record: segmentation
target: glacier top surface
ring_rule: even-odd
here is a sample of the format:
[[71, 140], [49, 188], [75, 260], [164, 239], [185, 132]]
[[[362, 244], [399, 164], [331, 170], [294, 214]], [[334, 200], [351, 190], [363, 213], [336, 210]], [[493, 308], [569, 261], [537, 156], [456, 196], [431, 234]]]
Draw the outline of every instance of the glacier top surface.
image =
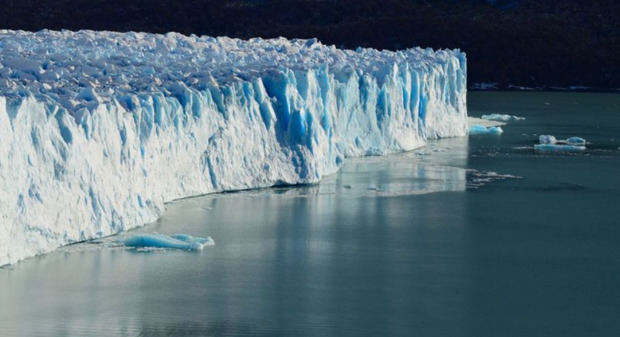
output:
[[395, 64], [407, 64], [411, 68], [423, 70], [434, 64], [446, 62], [459, 51], [414, 48], [395, 52], [391, 51], [360, 48], [356, 50], [345, 50], [323, 44], [314, 39], [305, 40], [301, 39], [288, 40], [284, 38], [268, 39], [255, 38], [248, 40], [235, 39], [226, 37], [188, 36], [176, 33], [165, 34], [100, 32], [94, 31], [52, 31], [46, 30], [35, 32], [0, 30], [0, 96], [18, 98], [30, 95], [49, 98], [73, 112], [84, 107], [90, 108], [126, 94], [172, 93], [181, 85], [201, 90], [213, 85], [217, 86], [267, 75], [272, 71], [285, 68], [296, 70], [315, 69], [326, 65], [334, 74], [354, 72], [368, 73], [381, 80]]

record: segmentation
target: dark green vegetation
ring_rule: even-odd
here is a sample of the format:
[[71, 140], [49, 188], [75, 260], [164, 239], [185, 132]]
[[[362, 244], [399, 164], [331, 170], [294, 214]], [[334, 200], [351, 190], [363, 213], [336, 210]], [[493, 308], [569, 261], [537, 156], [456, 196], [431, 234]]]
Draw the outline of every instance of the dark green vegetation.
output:
[[576, 85], [611, 89], [620, 87], [620, 2], [615, 0], [499, 0], [495, 1], [473, 0], [322, 0], [193, 0], [175, 1], [153, 0], [5, 0], [0, 11], [0, 28], [35, 30], [46, 28], [55, 29], [100, 29], [120, 31], [177, 32], [246, 38], [255, 36], [268, 37], [284, 36], [304, 38], [317, 37], [325, 43], [351, 48], [359, 46], [392, 49], [420, 46], [439, 48], [460, 48], [468, 53], [470, 82], [498, 82], [502, 88], [510, 84], [537, 87], [567, 86]]

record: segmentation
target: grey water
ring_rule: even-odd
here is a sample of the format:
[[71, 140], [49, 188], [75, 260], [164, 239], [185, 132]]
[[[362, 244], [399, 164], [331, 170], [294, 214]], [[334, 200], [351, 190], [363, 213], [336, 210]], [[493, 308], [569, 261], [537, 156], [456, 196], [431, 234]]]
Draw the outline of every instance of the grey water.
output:
[[[0, 270], [0, 336], [511, 336], [620, 336], [620, 94], [475, 92], [468, 96], [469, 114], [506, 113], [528, 118], [505, 126], [502, 136], [481, 136], [440, 140], [411, 153], [346, 161], [341, 171], [316, 185], [209, 195], [172, 202], [160, 220], [130, 233], [98, 241], [66, 247]], [[129, 249], [117, 243], [125, 236], [143, 232], [178, 233], [213, 237], [217, 245], [198, 252]], [[551, 134], [561, 138], [578, 135], [590, 141], [585, 153], [536, 153], [533, 148], [539, 134]]]

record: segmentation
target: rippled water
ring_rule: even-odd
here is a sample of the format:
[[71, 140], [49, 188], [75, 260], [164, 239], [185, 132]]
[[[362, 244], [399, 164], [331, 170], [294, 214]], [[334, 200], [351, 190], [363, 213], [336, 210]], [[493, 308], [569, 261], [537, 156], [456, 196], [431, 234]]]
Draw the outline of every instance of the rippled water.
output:
[[[503, 112], [528, 118], [505, 126], [503, 135], [442, 140], [412, 153], [347, 161], [341, 172], [316, 185], [210, 195], [173, 202], [159, 222], [129, 233], [99, 241], [71, 246], [0, 270], [0, 335], [81, 336], [604, 336], [619, 336], [620, 328], [620, 95], [547, 93], [471, 93], [469, 99], [470, 116]], [[217, 244], [198, 253], [157, 249], [144, 251], [123, 247], [118, 240], [137, 232], [181, 233], [213, 237]], [[536, 153], [532, 147], [541, 133], [562, 137], [581, 136], [591, 143], [584, 154]]]

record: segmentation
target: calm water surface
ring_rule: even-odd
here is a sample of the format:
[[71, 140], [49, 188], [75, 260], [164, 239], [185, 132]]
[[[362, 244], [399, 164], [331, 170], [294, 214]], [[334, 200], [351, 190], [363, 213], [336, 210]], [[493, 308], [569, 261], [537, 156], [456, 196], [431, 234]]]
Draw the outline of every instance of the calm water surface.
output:
[[[470, 93], [468, 114], [507, 113], [528, 118], [505, 126], [503, 136], [483, 136], [442, 140], [412, 153], [348, 161], [340, 173], [326, 178], [320, 185], [222, 194], [187, 199], [170, 204], [167, 213], [157, 222], [133, 232], [183, 233], [213, 237], [217, 244], [198, 253], [163, 250], [138, 251], [122, 247], [116, 242], [124, 236], [69, 247], [0, 270], [0, 336], [447, 336], [620, 336], [620, 95], [551, 93]], [[585, 154], [538, 154], [532, 148], [541, 132], [563, 137], [578, 135], [592, 142]]]

